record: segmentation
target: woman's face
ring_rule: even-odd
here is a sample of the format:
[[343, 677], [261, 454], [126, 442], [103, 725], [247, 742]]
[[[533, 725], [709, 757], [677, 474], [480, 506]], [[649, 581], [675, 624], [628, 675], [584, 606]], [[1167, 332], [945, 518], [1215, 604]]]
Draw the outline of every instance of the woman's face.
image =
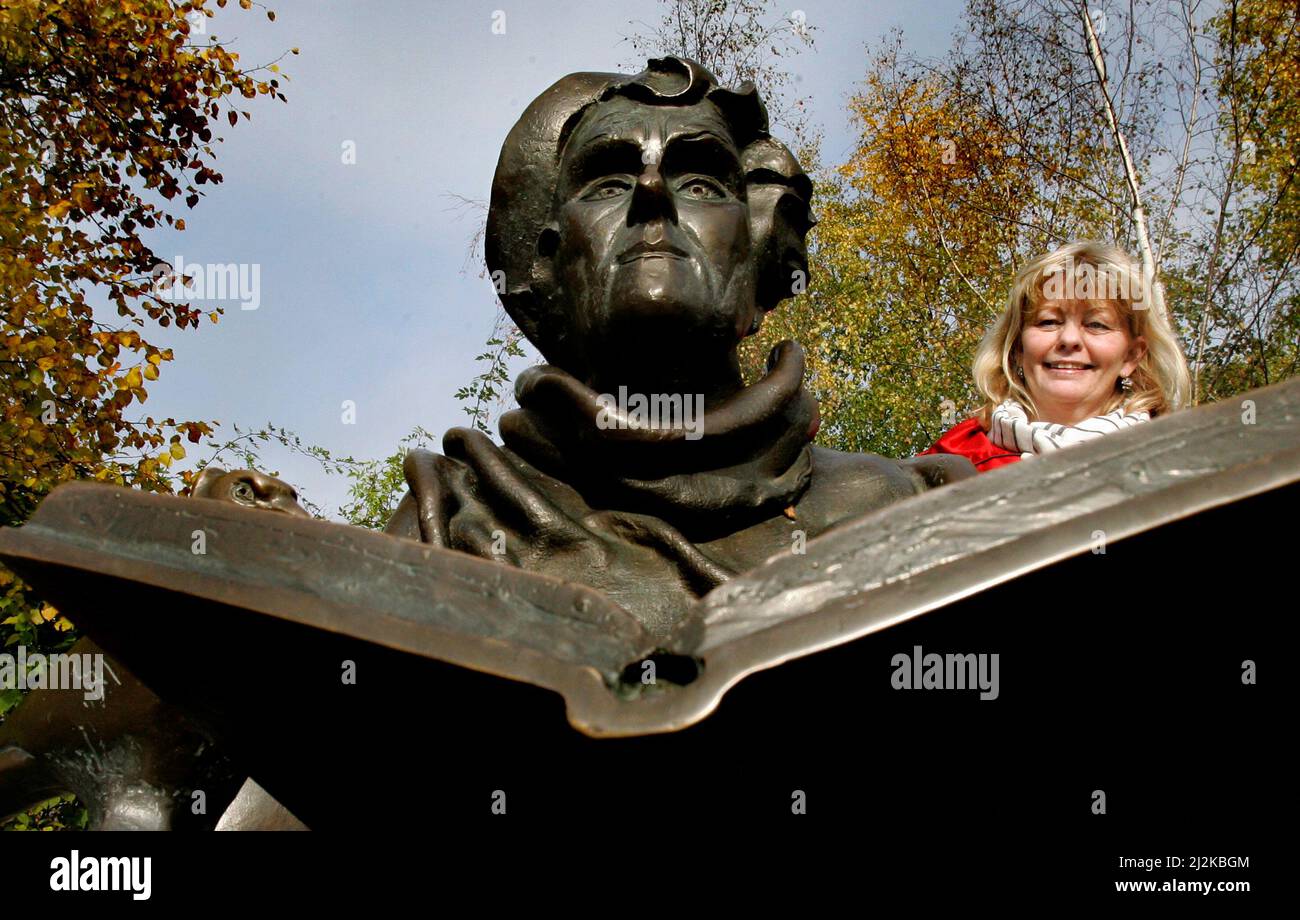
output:
[[1021, 332], [1020, 357], [1025, 386], [1039, 411], [1035, 420], [1070, 425], [1102, 413], [1120, 378], [1132, 374], [1147, 351], [1145, 338], [1132, 336], [1114, 303], [1097, 300], [1046, 300]]

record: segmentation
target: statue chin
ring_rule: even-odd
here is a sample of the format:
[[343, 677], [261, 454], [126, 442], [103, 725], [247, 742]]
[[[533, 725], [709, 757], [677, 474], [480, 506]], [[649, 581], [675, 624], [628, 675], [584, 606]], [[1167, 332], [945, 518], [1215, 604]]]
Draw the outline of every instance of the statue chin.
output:
[[603, 316], [601, 335], [608, 347], [617, 347], [625, 358], [647, 349], [660, 347], [669, 348], [673, 352], [659, 359], [670, 358], [672, 353], [716, 356], [726, 353], [738, 344], [747, 328], [747, 312], [743, 305], [744, 301], [731, 291], [713, 292], [715, 287], [701, 283], [662, 285], [646, 283], [649, 279], [642, 277], [615, 284], [602, 310]]
[[728, 366], [728, 357], [736, 348], [741, 338], [737, 333], [738, 318], [718, 311], [709, 313], [701, 305], [645, 300], [631, 304], [623, 303], [615, 316], [611, 316], [595, 338], [602, 344], [587, 353], [598, 376], [648, 386], [651, 381], [642, 379], [647, 372], [653, 378], [684, 381]]

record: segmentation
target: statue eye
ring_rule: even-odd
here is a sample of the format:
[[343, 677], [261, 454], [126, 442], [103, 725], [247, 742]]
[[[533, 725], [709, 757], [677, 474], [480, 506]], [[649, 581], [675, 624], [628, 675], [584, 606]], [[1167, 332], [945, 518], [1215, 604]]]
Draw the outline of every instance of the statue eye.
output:
[[233, 497], [238, 501], [252, 504], [255, 500], [254, 491], [252, 485], [247, 482], [242, 481], [235, 484], [232, 490]]
[[701, 200], [722, 198], [726, 195], [715, 182], [697, 177], [689, 180], [682, 186], [682, 190], [688, 197]]
[[606, 179], [596, 184], [581, 196], [583, 201], [595, 201], [611, 199], [624, 193], [632, 186], [624, 179]]

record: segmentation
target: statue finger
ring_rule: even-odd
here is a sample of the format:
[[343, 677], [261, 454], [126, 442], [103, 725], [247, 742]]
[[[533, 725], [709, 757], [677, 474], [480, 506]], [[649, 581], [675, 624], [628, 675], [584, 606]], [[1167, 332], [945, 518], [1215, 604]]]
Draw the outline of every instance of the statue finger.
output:
[[518, 515], [526, 528], [549, 537], [576, 542], [590, 539], [591, 534], [534, 486], [510, 461], [499, 447], [480, 432], [464, 428], [452, 428], [445, 434], [443, 447], [448, 456], [463, 461], [475, 471], [475, 484], [487, 506]]

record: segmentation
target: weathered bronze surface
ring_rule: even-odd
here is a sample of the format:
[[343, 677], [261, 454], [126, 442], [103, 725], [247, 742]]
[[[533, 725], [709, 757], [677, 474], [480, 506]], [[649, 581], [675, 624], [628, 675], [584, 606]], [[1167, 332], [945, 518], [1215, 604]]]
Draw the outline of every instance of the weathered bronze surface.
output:
[[[669, 734], [703, 720], [746, 675], [842, 645], [1087, 551], [1100, 530], [1112, 543], [1223, 504], [1290, 488], [1300, 479], [1300, 381], [1253, 392], [1257, 422], [1245, 425], [1235, 401], [1175, 415], [1071, 449], [975, 478], [967, 460], [944, 455], [904, 461], [816, 448], [817, 402], [803, 387], [803, 352], [791, 341], [774, 348], [764, 379], [744, 387], [735, 348], [806, 276], [810, 185], [794, 157], [767, 133], [766, 113], [751, 86], [727, 91], [695, 63], [667, 58], [635, 76], [577, 73], [556, 83], [528, 108], [505, 142], [493, 187], [486, 253], [507, 310], [550, 363], [524, 372], [515, 385], [520, 408], [501, 419], [502, 446], [467, 428], [448, 431], [441, 454], [415, 451], [405, 461], [409, 491], [383, 535], [306, 518], [290, 486], [252, 471], [209, 471], [190, 500], [77, 483], [56, 489], [25, 528], [0, 532], [0, 556], [161, 696], [229, 747], [236, 762], [311, 825], [329, 821], [338, 783], [301, 779], [307, 755], [327, 756], [330, 705], [357, 706], [338, 678], [339, 661], [359, 660], [373, 695], [407, 703], [425, 685], [455, 695], [456, 705], [440, 709], [437, 732], [454, 743], [474, 738], [482, 764], [510, 758], [513, 739], [545, 739], [559, 692], [572, 725], [593, 738]], [[33, 768], [67, 752], [58, 702], [34, 693], [18, 714], [54, 734], [0, 727], [0, 775], [45, 789]], [[183, 742], [155, 737], [145, 779], [167, 801], [196, 782]], [[701, 412], [670, 426], [633, 426], [618, 396], [673, 397]], [[225, 826], [290, 820], [261, 812], [252, 786]], [[249, 647], [283, 661], [268, 675], [237, 672]], [[105, 725], [104, 738], [147, 738], [137, 727]], [[664, 678], [648, 686], [638, 679], [648, 658]], [[336, 762], [352, 767], [360, 756], [343, 739]], [[150, 695], [113, 717], [163, 704]], [[393, 757], [418, 739], [385, 738]], [[193, 552], [193, 532], [206, 534], [205, 552]]]
[[[519, 409], [501, 419], [502, 448], [480, 432], [455, 428], [445, 435], [442, 455], [414, 451], [405, 465], [409, 489], [387, 531], [592, 586], [626, 609], [661, 640], [670, 633], [696, 598], [774, 554], [876, 508], [974, 472], [962, 458], [939, 457], [900, 462], [869, 454], [848, 454], [811, 445], [819, 424], [816, 400], [803, 388], [803, 351], [791, 341], [775, 348], [764, 379], [744, 387], [737, 361], [737, 345], [760, 327], [763, 315], [806, 285], [811, 183], [793, 155], [769, 134], [765, 108], [751, 84], [729, 91], [697, 63], [665, 57], [638, 74], [576, 73], [561, 79], [529, 106], [504, 142], [493, 185], [486, 240], [487, 261], [507, 311], [550, 363], [526, 371], [515, 384]], [[694, 427], [629, 428], [621, 414], [602, 416], [600, 397], [622, 393], [678, 400], [701, 410]]]
[[[1189, 410], [1076, 447], [893, 504], [810, 542], [803, 554], [785, 552], [716, 588], [691, 607], [668, 637], [657, 636], [605, 594], [576, 583], [377, 533], [298, 517], [271, 516], [222, 503], [146, 495], [99, 484], [71, 484], [56, 491], [24, 528], [0, 532], [0, 557], [55, 599], [88, 593], [105, 577], [133, 583], [278, 620], [339, 633], [379, 645], [535, 684], [563, 694], [573, 727], [594, 736], [625, 735], [678, 730], [709, 715], [727, 689], [751, 672], [855, 639], [1093, 546], [1100, 531], [1110, 543], [1217, 506], [1300, 482], [1300, 384], [1300, 379], [1244, 394], [1258, 413], [1254, 424], [1243, 424], [1238, 399]], [[622, 675], [657, 650], [698, 663], [673, 691], [629, 699]], [[127, 617], [102, 605], [82, 617], [109, 650], [125, 656], [155, 628], [144, 616]], [[209, 533], [206, 554], [193, 555], [189, 535], [197, 528]]]
[[[1198, 538], [1195, 522], [1221, 508], [1254, 503], [1246, 521], [1258, 519], [1263, 499], [1285, 516], [1300, 487], [1300, 379], [1187, 412], [891, 505], [809, 543], [806, 555], [779, 556], [711, 591], [663, 643], [605, 596], [586, 587], [392, 536], [218, 502], [145, 495], [107, 486], [75, 484], [57, 490], [26, 527], [0, 533], [0, 556], [63, 609], [83, 611], [84, 629], [133, 666], [148, 685], [212, 730], [264, 788], [314, 827], [338, 822], [331, 802], [357, 802], [358, 791], [339, 787], [360, 768], [390, 776], [454, 777], [461, 786], [503, 764], [558, 782], [548, 744], [581, 757], [577, 777], [630, 768], [565, 740], [550, 690], [562, 695], [569, 722], [587, 735], [641, 740], [669, 733], [655, 757], [714, 757], [730, 745], [762, 746], [764, 713], [738, 685], [762, 671], [799, 673], [776, 694], [812, 741], [831, 746], [836, 730], [866, 718], [850, 688], [865, 665], [857, 658], [847, 671], [839, 653], [982, 595], [1073, 559], [1098, 559], [1083, 570], [1137, 573], [1103, 609], [1080, 597], [1078, 574], [1034, 588], [1060, 591], [1049, 609], [1030, 604], [1010, 635], [1061, 637], [1081, 615], [1123, 631], [1126, 654], [1206, 655], [1205, 612], [1195, 605], [1195, 582], [1146, 578], [1147, 567], [1168, 572], [1224, 527], [1220, 519]], [[730, 708], [729, 733], [676, 732], [704, 719], [732, 692], [750, 701]], [[1162, 554], [1123, 560], [1128, 540], [1182, 526]], [[427, 713], [436, 751], [428, 761], [429, 735], [401, 731], [419, 713]], [[363, 677], [359, 687], [339, 686], [338, 666], [355, 660]], [[365, 741], [334, 723], [342, 712], [363, 720]], [[193, 555], [189, 536], [198, 527], [209, 534], [206, 555]], [[660, 680], [648, 686], [640, 680], [647, 655], [659, 663]], [[990, 622], [968, 625], [968, 642], [990, 642]], [[255, 636], [255, 656], [241, 642], [212, 643], [211, 635]], [[809, 655], [841, 659], [835, 667], [796, 668]], [[1276, 556], [1255, 544], [1250, 559], [1270, 572]], [[1169, 633], [1169, 618], [1199, 623], [1198, 632]], [[1061, 667], [1070, 650], [1059, 646], [1039, 667]], [[1101, 534], [1117, 564], [1090, 555]], [[1243, 654], [1231, 651], [1215, 667], [1234, 669]], [[1256, 421], [1244, 423], [1240, 400], [1251, 400]], [[1114, 692], [1135, 693], [1128, 678]], [[624, 759], [647, 756], [620, 747]], [[1005, 630], [993, 648], [1008, 648]], [[1050, 669], [1034, 685], [1048, 687]]]

